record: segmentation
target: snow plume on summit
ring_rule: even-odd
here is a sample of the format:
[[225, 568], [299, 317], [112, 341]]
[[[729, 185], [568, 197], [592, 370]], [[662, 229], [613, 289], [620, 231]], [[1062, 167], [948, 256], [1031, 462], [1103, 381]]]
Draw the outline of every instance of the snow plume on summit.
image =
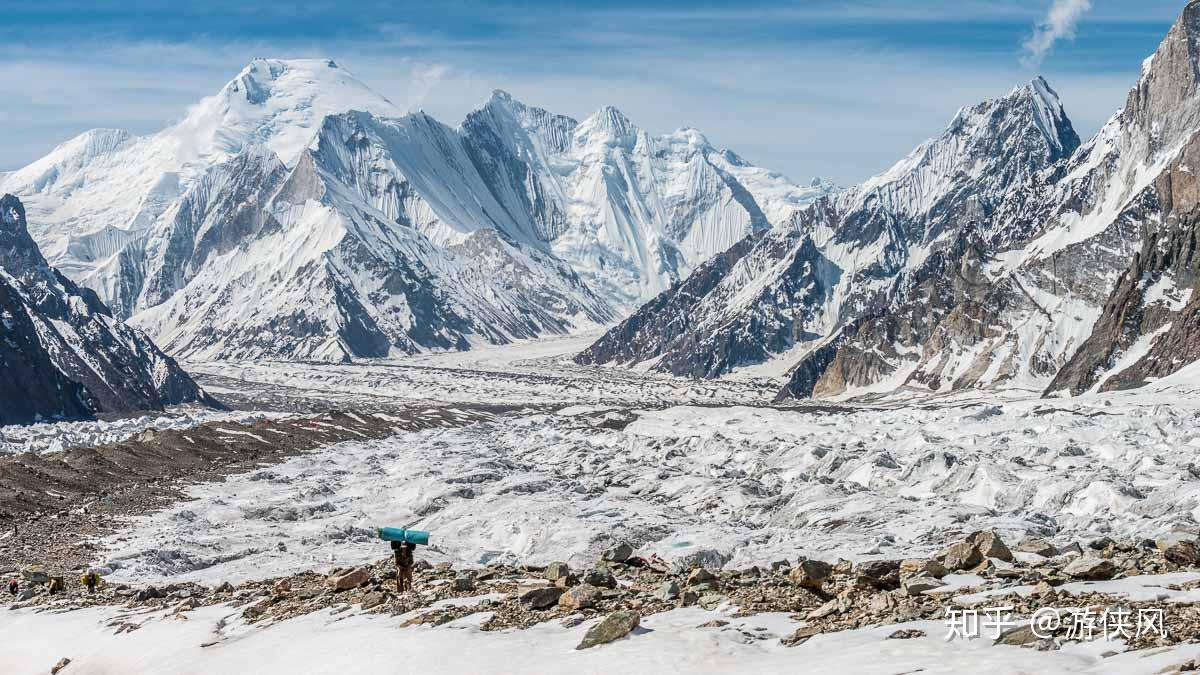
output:
[[1036, 24], [1033, 33], [1023, 44], [1024, 54], [1021, 61], [1028, 67], [1039, 67], [1058, 40], [1074, 38], [1076, 26], [1081, 17], [1092, 8], [1091, 0], [1054, 0], [1045, 18]]

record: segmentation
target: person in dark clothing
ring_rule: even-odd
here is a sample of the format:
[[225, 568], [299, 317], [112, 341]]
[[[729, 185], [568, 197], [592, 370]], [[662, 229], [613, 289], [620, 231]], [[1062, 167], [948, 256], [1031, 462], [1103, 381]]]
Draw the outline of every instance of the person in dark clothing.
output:
[[19, 591], [19, 583], [17, 579], [14, 578], [9, 580], [8, 585], [8, 589], [11, 595], [17, 595]]
[[392, 548], [394, 552], [397, 571], [396, 581], [397, 585], [397, 592], [401, 593], [407, 591], [412, 590], [412, 579], [413, 567], [415, 562], [413, 550], [416, 546], [408, 542], [392, 542]]

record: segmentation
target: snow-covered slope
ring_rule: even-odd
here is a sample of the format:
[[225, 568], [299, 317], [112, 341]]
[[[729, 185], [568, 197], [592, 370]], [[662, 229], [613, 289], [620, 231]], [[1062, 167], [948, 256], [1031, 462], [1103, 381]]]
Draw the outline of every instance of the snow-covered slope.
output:
[[0, 424], [27, 423], [43, 419], [88, 417], [97, 412], [120, 412], [161, 408], [165, 405], [191, 402], [214, 403], [171, 358], [162, 353], [145, 335], [115, 319], [91, 291], [79, 288], [47, 264], [28, 232], [23, 204], [10, 194], [0, 198]]
[[696, 294], [691, 280], [654, 301], [655, 312], [637, 314], [578, 357], [581, 362], [642, 362], [652, 359], [659, 370], [709, 377], [781, 355], [790, 374], [780, 397], [845, 396], [910, 387], [930, 391], [999, 386], [1078, 393], [1094, 386], [1126, 387], [1172, 372], [1200, 355], [1190, 335], [1194, 309], [1189, 306], [1195, 275], [1189, 251], [1194, 239], [1193, 139], [1200, 126], [1197, 86], [1200, 3], [1191, 2], [1143, 71], [1125, 106], [1092, 140], [1081, 146], [1053, 90], [1040, 78], [1006, 96], [960, 112], [941, 136], [921, 146], [887, 172], [839, 196], [821, 200], [755, 242], [738, 244], [738, 262], [704, 283], [704, 293]]
[[700, 269], [696, 276], [659, 297], [578, 357], [583, 363], [638, 362], [656, 359], [656, 368], [678, 374], [711, 377], [800, 348], [816, 345], [854, 320], [889, 305], [901, 285], [939, 251], [953, 247], [963, 232], [978, 228], [983, 217], [999, 208], [1008, 192], [1075, 149], [1080, 143], [1051, 88], [1040, 78], [1004, 96], [960, 111], [941, 135], [925, 143], [885, 173], [843, 193], [818, 200], [812, 207], [799, 210], [782, 226], [742, 242]]
[[654, 138], [609, 107], [581, 123], [521, 103], [500, 91], [455, 129], [421, 113], [405, 114], [332, 62], [257, 60], [214, 96], [194, 106], [183, 120], [150, 137], [99, 129], [65, 143], [44, 159], [0, 179], [3, 188], [27, 196], [31, 212], [44, 225], [33, 231], [53, 263], [178, 354], [209, 357], [269, 356], [333, 359], [454, 348], [565, 332], [614, 319], [618, 311], [653, 295], [746, 235], [789, 217], [801, 205], [832, 190], [820, 181], [806, 188], [712, 146], [694, 129]]

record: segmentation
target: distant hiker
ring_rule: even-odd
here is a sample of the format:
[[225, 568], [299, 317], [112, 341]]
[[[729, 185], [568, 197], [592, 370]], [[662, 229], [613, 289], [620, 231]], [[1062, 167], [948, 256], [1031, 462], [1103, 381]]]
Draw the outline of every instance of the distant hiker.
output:
[[51, 594], [59, 593], [65, 590], [65, 585], [62, 577], [51, 577], [49, 580], [48, 592]]
[[412, 577], [414, 562], [414, 552], [415, 545], [408, 542], [398, 542], [392, 541], [391, 545], [394, 552], [397, 571], [396, 581], [397, 585], [397, 593], [412, 590]]
[[87, 589], [89, 593], [94, 594], [99, 583], [99, 575], [94, 571], [89, 571], [81, 576], [81, 582]]
[[19, 591], [19, 584], [18, 579], [14, 578], [9, 580], [7, 587], [11, 595], [17, 595]]

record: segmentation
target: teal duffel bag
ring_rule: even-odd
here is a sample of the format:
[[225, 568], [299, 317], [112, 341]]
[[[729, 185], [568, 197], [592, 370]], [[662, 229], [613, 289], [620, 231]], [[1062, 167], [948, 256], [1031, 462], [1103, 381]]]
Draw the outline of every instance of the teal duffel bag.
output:
[[426, 531], [388, 527], [377, 528], [377, 534], [379, 538], [386, 541], [405, 542], [417, 545], [428, 545], [429, 541], [430, 533]]

